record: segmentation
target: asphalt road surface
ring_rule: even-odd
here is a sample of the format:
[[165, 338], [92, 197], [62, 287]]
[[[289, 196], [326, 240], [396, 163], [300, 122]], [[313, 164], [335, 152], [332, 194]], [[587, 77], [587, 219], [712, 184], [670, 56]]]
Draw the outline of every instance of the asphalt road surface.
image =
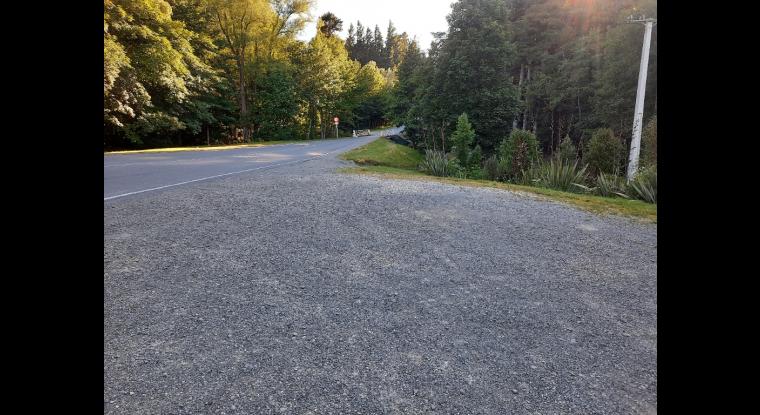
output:
[[112, 154], [104, 156], [104, 199], [108, 200], [150, 191], [157, 191], [166, 188], [231, 175], [272, 168], [301, 162], [337, 152], [342, 152], [369, 142], [384, 134], [395, 134], [400, 128], [376, 131], [372, 136], [342, 139], [315, 140], [302, 143], [276, 145], [261, 147], [206, 151], [190, 151], [154, 153]]
[[[334, 413], [585, 414], [657, 413], [656, 225], [591, 214], [571, 207], [505, 191], [335, 173], [336, 168], [352, 164], [336, 158], [336, 151], [371, 140], [364, 138], [287, 147], [106, 157], [104, 204], [104, 412], [110, 414], [330, 414]], [[167, 187], [164, 186], [266, 165], [270, 167]], [[241, 156], [265, 156], [268, 161], [257, 164]]]

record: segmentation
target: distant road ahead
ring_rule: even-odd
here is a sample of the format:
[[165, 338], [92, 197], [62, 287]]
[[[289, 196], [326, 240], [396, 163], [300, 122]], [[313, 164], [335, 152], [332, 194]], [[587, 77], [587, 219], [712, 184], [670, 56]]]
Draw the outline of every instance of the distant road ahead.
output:
[[337, 152], [343, 152], [367, 143], [384, 134], [392, 134], [398, 132], [399, 128], [379, 131], [368, 137], [306, 141], [299, 143], [227, 150], [170, 152], [164, 153], [117, 154], [104, 156], [104, 200], [116, 199], [150, 191], [160, 191], [166, 188], [185, 185], [231, 175], [273, 168], [286, 168], [290, 164], [294, 164]]

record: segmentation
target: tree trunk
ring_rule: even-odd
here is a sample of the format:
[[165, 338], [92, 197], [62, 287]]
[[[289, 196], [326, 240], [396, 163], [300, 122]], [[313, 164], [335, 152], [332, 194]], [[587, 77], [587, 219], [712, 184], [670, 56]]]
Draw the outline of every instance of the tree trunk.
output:
[[207, 135], [207, 146], [210, 146], [210, 126], [208, 126], [206, 127]]
[[554, 110], [551, 111], [550, 132], [550, 153], [553, 154], [554, 152], [554, 135], [555, 130], [554, 125]]
[[441, 126], [440, 130], [442, 143], [442, 150], [444, 153], [445, 155], [445, 141], [444, 128], [444, 124], [443, 120]]
[[244, 57], [241, 51], [241, 56], [238, 57], [238, 62], [239, 94], [239, 102], [240, 108], [241, 122], [247, 114], [246, 98], [245, 89], [244, 64]]
[[[525, 107], [523, 112], [523, 116], [522, 129], [526, 131], [527, 123], [527, 113], [528, 111], [527, 106], [527, 102], [525, 102]], [[526, 84], [530, 82], [530, 67], [528, 64], [527, 69], [526, 80]]]
[[309, 101], [308, 110], [308, 120], [309, 118], [308, 125], [307, 136], [307, 140], [311, 140], [314, 123], [314, 108], [313, 104]]
[[437, 150], [436, 145], [435, 135], [434, 126], [431, 126], [430, 131], [430, 139], [433, 146], [433, 150], [435, 151]]
[[[522, 100], [522, 87], [524, 75], [524, 64], [521, 64], [519, 81], [518, 86], [518, 100]], [[518, 121], [519, 114], [520, 113], [516, 114], [512, 124], [512, 129], [516, 129]]]
[[323, 139], [325, 138], [324, 111], [322, 110], [319, 111], [320, 125], [320, 138]]

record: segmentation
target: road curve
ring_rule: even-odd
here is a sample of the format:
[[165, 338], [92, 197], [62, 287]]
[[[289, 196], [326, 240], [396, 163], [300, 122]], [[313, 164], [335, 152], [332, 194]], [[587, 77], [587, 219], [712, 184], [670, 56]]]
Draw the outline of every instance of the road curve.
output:
[[306, 141], [302, 143], [285, 144], [251, 148], [205, 151], [203, 150], [159, 153], [119, 154], [104, 155], [104, 200], [110, 200], [150, 191], [158, 191], [171, 187], [243, 173], [258, 171], [303, 162], [337, 152], [342, 152], [367, 143], [382, 135], [398, 132], [398, 127], [386, 130], [378, 130], [373, 135], [365, 137]]

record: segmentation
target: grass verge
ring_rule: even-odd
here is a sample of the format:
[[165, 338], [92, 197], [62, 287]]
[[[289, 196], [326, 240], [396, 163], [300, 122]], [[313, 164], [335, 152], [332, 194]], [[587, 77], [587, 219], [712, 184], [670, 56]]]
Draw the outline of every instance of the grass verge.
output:
[[371, 175], [384, 178], [429, 181], [471, 187], [493, 188], [537, 196], [543, 199], [561, 202], [598, 214], [615, 214], [653, 223], [657, 223], [657, 210], [656, 205], [637, 200], [614, 198], [564, 192], [551, 189], [484, 180], [463, 179], [451, 177], [440, 177], [430, 176], [416, 169], [423, 156], [418, 152], [405, 146], [396, 144], [384, 138], [381, 138], [349, 152], [343, 154], [342, 158], [356, 162], [360, 167], [341, 168], [339, 172]]
[[423, 158], [419, 152], [411, 148], [394, 143], [386, 138], [382, 137], [367, 144], [342, 154], [340, 157], [345, 160], [350, 160], [361, 165], [369, 165], [379, 167], [386, 167], [412, 170], [416, 169]]

